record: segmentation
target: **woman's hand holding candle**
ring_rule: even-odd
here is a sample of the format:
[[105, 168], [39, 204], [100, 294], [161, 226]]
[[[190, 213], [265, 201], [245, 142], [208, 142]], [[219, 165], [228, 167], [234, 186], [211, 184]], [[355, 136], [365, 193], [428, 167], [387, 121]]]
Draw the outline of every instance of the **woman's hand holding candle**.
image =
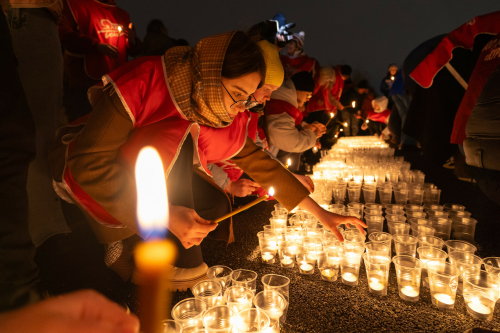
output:
[[186, 249], [191, 247], [194, 245], [199, 245], [206, 236], [217, 227], [217, 224], [211, 224], [210, 221], [205, 220], [198, 215], [195, 210], [180, 206], [169, 206], [169, 224], [168, 228], [181, 242]]
[[309, 197], [307, 197], [300, 202], [299, 207], [311, 213], [321, 222], [323, 226], [327, 228], [334, 233], [339, 240], [343, 242], [343, 237], [337, 228], [338, 225], [343, 224], [351, 224], [355, 226], [359, 230], [361, 234], [366, 235], [366, 232], [362, 229], [368, 226], [360, 220], [355, 217], [347, 216], [343, 216], [336, 214], [330, 212], [324, 209], [320, 206], [312, 199]]
[[235, 182], [229, 181], [229, 182], [225, 188], [225, 192], [226, 191], [231, 194], [238, 197], [245, 197], [252, 193], [257, 189], [261, 186], [260, 185], [248, 179], [240, 179], [236, 181], [233, 181]]

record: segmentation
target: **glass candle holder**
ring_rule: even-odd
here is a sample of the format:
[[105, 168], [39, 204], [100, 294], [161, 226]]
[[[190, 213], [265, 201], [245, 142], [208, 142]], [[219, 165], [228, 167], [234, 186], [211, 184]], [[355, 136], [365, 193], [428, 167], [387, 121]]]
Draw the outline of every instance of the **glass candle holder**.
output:
[[287, 312], [290, 300], [289, 299], [289, 295], [290, 279], [284, 276], [275, 274], [269, 274], [263, 276], [261, 280], [265, 291], [274, 291], [280, 293], [284, 297], [287, 304], [280, 319], [281, 322], [284, 323], [286, 319]]
[[353, 244], [344, 243], [344, 246], [340, 250], [340, 263], [342, 282], [343, 283], [350, 286], [357, 286], [359, 279], [359, 271], [361, 259], [362, 253], [363, 255], [364, 248], [357, 245]]
[[259, 244], [261, 253], [261, 259], [264, 264], [268, 264], [272, 265], [276, 262], [276, 258], [278, 246], [277, 245], [276, 237], [273, 233], [269, 234], [265, 232], [259, 232], [257, 235], [259, 240]]
[[271, 227], [274, 229], [281, 229], [286, 228], [287, 224], [287, 220], [286, 219], [276, 218], [271, 218], [269, 219]]
[[495, 275], [498, 275], [500, 272], [500, 257], [485, 257], [487, 258], [483, 258], [483, 262], [486, 271]]
[[472, 214], [470, 212], [458, 210], [448, 210], [447, 212], [449, 216], [449, 218], [457, 217], [461, 217], [470, 218]]
[[386, 216], [391, 215], [396, 215], [405, 216], [405, 211], [401, 209], [394, 209], [386, 208], [385, 212]]
[[378, 186], [378, 191], [381, 204], [384, 205], [391, 204], [392, 198], [392, 186], [389, 184], [385, 184], [379, 187]]
[[302, 228], [302, 227], [297, 226], [293, 226], [291, 227], [286, 227], [285, 230], [284, 238], [287, 243], [294, 243], [297, 245], [302, 245], [303, 241], [304, 236], [305, 238], [305, 233]]
[[387, 245], [391, 250], [392, 246], [392, 235], [388, 233], [382, 232], [373, 232], [375, 233], [371, 233], [368, 237], [371, 242], [377, 243], [381, 243]]
[[173, 320], [181, 324], [183, 328], [183, 331], [191, 332], [195, 332], [203, 329], [203, 315], [208, 308], [207, 304], [200, 299], [192, 298], [188, 298], [178, 303], [172, 308], [171, 315]]
[[465, 206], [458, 204], [448, 203], [443, 205], [445, 211], [452, 210], [460, 210], [465, 211]]
[[344, 236], [344, 244], [347, 244], [351, 246], [357, 246], [361, 248], [364, 248], [365, 238], [365, 236], [360, 234], [358, 230], [356, 229], [349, 229], [351, 230], [346, 230]]
[[433, 236], [435, 232], [435, 228], [432, 227], [428, 225], [417, 225], [411, 228], [412, 234], [414, 237], [425, 236]]
[[396, 214], [394, 213], [387, 213], [387, 209], [389, 209], [393, 211], [403, 211], [403, 212], [398, 214], [403, 215], [404, 215], [404, 205], [400, 204], [386, 204], [388, 205], [384, 205], [384, 207], [386, 210], [386, 214]]
[[408, 235], [410, 230], [410, 225], [406, 223], [401, 223], [389, 222], [387, 223], [389, 232], [392, 236], [397, 235]]
[[209, 280], [214, 280], [220, 283], [221, 287], [222, 287], [221, 296], [219, 296], [219, 300], [217, 301], [217, 305], [225, 305], [224, 293], [227, 288], [231, 283], [231, 274], [233, 270], [228, 267], [220, 265], [216, 265], [209, 268], [207, 271], [206, 275]]
[[419, 205], [421, 206], [423, 202], [423, 198], [424, 190], [421, 188], [416, 187], [418, 188], [413, 187], [415, 188], [410, 188], [408, 194], [409, 199], [409, 203], [415, 205]]
[[435, 247], [426, 246], [422, 246], [417, 249], [417, 253], [419, 258], [424, 265], [422, 272], [422, 280], [425, 287], [429, 287], [429, 281], [427, 272], [427, 268], [425, 266], [428, 262], [433, 261], [441, 262], [444, 263], [449, 255], [444, 251]]
[[405, 188], [395, 188], [394, 191], [395, 201], [397, 204], [401, 204], [403, 205], [407, 204], [408, 200], [408, 196], [409, 190]]
[[426, 219], [427, 215], [425, 212], [416, 211], [412, 211], [408, 210], [406, 212], [406, 216], [408, 221], [413, 218], [415, 218]]
[[199, 282], [192, 287], [191, 290], [195, 298], [203, 301], [207, 304], [209, 308], [216, 306], [222, 294], [222, 289], [221, 285], [218, 281], [212, 280], [207, 280]]
[[455, 251], [449, 254], [449, 259], [450, 263], [457, 267], [460, 271], [459, 280], [458, 293], [462, 295], [463, 287], [463, 275], [466, 270], [470, 272], [480, 271], [483, 263], [483, 260], [479, 257], [473, 254], [468, 252]]
[[427, 210], [426, 212], [429, 220], [432, 217], [437, 217], [448, 218], [448, 214], [449, 215], [447, 211], [435, 210]]
[[386, 215], [385, 219], [386, 217], [387, 222], [404, 223], [406, 222], [406, 217], [403, 215]]
[[322, 280], [329, 281], [327, 282], [332, 282], [337, 281], [340, 262], [339, 247], [337, 247], [332, 251], [325, 251], [318, 255], [318, 265], [320, 272]]
[[347, 188], [348, 197], [349, 199], [349, 203], [358, 203], [360, 202], [361, 186], [358, 186], [356, 187], [351, 186]]
[[268, 330], [270, 323], [270, 319], [268, 315], [263, 311], [254, 307], [249, 309], [243, 310], [236, 315], [235, 323], [234, 327], [235, 327], [238, 333], [264, 333]]
[[432, 304], [441, 309], [453, 309], [454, 307], [460, 272], [457, 267], [449, 263], [445, 263], [434, 261], [428, 261], [426, 265], [429, 277], [429, 286], [431, 294]]
[[417, 237], [418, 241], [418, 247], [424, 247], [428, 246], [437, 248], [441, 250], [442, 250], [445, 244], [445, 242], [440, 238], [433, 236], [429, 236], [425, 235], [423, 236], [419, 236]]
[[500, 284], [500, 279], [496, 276], [490, 273], [483, 271], [477, 271], [473, 274], [464, 274], [463, 296], [468, 314], [479, 320], [493, 320], [493, 314], [496, 302], [499, 298]]
[[297, 253], [297, 263], [299, 270], [300, 274], [307, 275], [311, 275], [314, 273], [314, 269], [317, 259], [318, 254], [322, 252], [313, 247], [309, 248], [304, 247], [304, 251], [300, 253]]
[[371, 242], [372, 241], [365, 243], [365, 247], [366, 253], [369, 256], [390, 256], [390, 248], [385, 244], [383, 243]]
[[276, 210], [271, 212], [272, 218], [282, 220], [284, 220], [286, 225], [287, 217], [288, 219], [288, 214], [286, 210]]
[[412, 211], [418, 211], [423, 212], [424, 207], [420, 204], [413, 204], [411, 203], [404, 206], [405, 211], [411, 210]]
[[254, 296], [253, 303], [256, 308], [266, 313], [270, 319], [270, 324], [269, 326], [272, 332], [279, 332], [280, 323], [280, 319], [287, 305], [285, 298], [279, 293], [274, 291], [263, 291]]
[[364, 214], [366, 218], [366, 215], [371, 215], [382, 216], [383, 213], [382, 210], [375, 209], [371, 209], [365, 208], [364, 210]]
[[416, 237], [408, 235], [394, 235], [393, 238], [395, 249], [396, 254], [399, 255], [408, 255], [414, 257], [416, 256], [416, 252], [418, 240]]
[[475, 246], [468, 242], [459, 240], [449, 240], [445, 242], [447, 249], [448, 254], [449, 254], [455, 251], [464, 252], [468, 252], [473, 254], [478, 250]]
[[227, 306], [216, 306], [208, 310], [207, 310], [203, 317], [203, 321], [205, 332], [210, 333], [231, 333], [235, 320], [235, 313], [232, 309]]
[[365, 203], [365, 208], [368, 209], [373, 209], [377, 210], [382, 211], [383, 207], [381, 204], [373, 203], [369, 202], [371, 203]]
[[445, 240], [445, 241], [449, 239], [451, 235], [452, 221], [452, 220], [447, 218], [434, 216], [435, 217], [430, 217], [429, 219], [432, 223], [432, 227], [436, 229], [434, 235]]
[[182, 333], [183, 331], [182, 325], [180, 323], [173, 320], [166, 320], [162, 321], [162, 333]]
[[375, 199], [377, 196], [377, 188], [372, 186], [366, 186], [366, 185], [362, 187], [363, 191], [363, 197], [365, 201], [365, 205], [369, 204], [370, 203], [375, 203]]
[[400, 298], [407, 301], [414, 302], [419, 300], [421, 280], [421, 275], [423, 264], [420, 260], [412, 256], [402, 255], [397, 255], [392, 260], [395, 266], [398, 284], [398, 289]]
[[281, 267], [286, 268], [293, 268], [295, 263], [296, 255], [301, 249], [297, 248], [300, 247], [300, 246], [293, 242], [284, 242], [280, 245], [279, 252], [279, 262]]
[[233, 286], [226, 289], [224, 296], [227, 302], [227, 306], [231, 308], [236, 314], [245, 309], [248, 309], [252, 307], [252, 300], [254, 296], [253, 291], [248, 288], [240, 286]]
[[333, 189], [333, 197], [336, 204], [344, 204], [345, 200], [346, 192], [346, 186], [342, 185], [334, 185], [332, 191]]
[[458, 217], [452, 217], [452, 237], [457, 240], [464, 240], [470, 242], [474, 241], [475, 230], [477, 222], [478, 221], [472, 218]]
[[437, 204], [424, 204], [424, 212], [428, 211], [429, 210], [434, 210], [443, 211], [444, 209], [445, 208], [441, 205]]
[[371, 294], [378, 296], [383, 296], [387, 295], [388, 282], [389, 270], [391, 261], [390, 256], [380, 256], [368, 255], [368, 253], [364, 253], [363, 256], [368, 282], [369, 290]]
[[253, 271], [249, 270], [239, 269], [238, 270], [234, 270], [232, 274], [231, 275], [231, 280], [232, 286], [242, 286], [247, 288], [251, 290], [255, 295], [256, 289], [256, 285], [257, 273]]
[[379, 232], [383, 231], [384, 217], [377, 215], [365, 215], [365, 222], [368, 228], [367, 229], [367, 233], [370, 234], [374, 232]]

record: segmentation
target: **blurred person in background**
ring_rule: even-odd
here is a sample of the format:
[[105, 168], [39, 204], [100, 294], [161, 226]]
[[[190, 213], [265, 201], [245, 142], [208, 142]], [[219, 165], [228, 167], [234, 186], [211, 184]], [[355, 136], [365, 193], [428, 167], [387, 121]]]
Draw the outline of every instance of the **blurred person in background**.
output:
[[381, 81], [380, 90], [385, 97], [389, 97], [389, 93], [394, 82], [396, 75], [398, 72], [398, 67], [397, 65], [393, 63], [394, 64], [390, 64], [386, 75]]

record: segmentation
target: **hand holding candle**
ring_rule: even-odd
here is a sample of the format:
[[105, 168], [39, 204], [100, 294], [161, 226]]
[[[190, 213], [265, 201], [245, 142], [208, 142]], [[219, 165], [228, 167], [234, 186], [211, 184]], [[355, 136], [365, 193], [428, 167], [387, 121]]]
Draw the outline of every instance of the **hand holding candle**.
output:
[[330, 118], [326, 124], [325, 126], [327, 127], [332, 119], [333, 119], [334, 115], [333, 113], [330, 113]]
[[212, 221], [212, 224], [218, 223], [251, 207], [269, 198], [269, 197], [274, 195], [274, 189], [271, 187], [269, 191], [269, 194], [264, 195], [248, 204], [241, 207], [227, 214], [223, 215], [223, 216]]

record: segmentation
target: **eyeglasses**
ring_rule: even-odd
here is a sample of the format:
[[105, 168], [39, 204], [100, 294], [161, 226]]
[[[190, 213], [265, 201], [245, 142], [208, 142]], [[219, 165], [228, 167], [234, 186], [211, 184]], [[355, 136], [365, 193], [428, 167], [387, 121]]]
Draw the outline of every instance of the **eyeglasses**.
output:
[[[257, 102], [254, 97], [253, 94], [249, 96], [246, 100], [240, 100], [236, 101], [232, 96], [225, 86], [221, 80], [221, 83], [224, 88], [233, 101], [234, 103], [229, 107], [232, 108], [236, 105], [238, 107], [244, 106], [247, 110], [252, 108], [261, 103]], [[254, 101], [252, 101], [252, 96], [254, 99]]]

